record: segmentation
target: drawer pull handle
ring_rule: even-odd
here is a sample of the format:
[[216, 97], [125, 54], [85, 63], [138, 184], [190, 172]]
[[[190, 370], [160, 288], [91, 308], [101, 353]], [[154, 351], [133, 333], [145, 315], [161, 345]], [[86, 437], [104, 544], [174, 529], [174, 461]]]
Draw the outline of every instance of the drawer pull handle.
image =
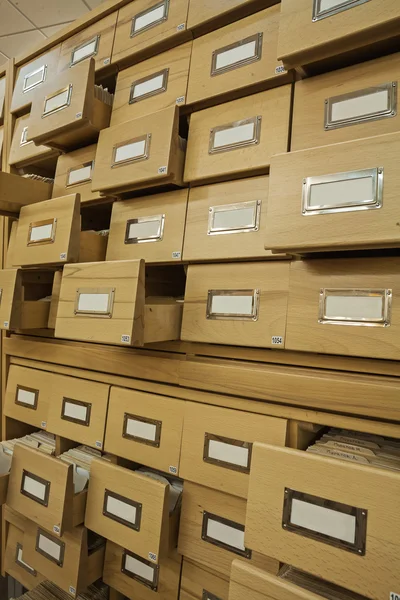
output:
[[363, 556], [366, 550], [367, 511], [365, 510], [286, 488], [284, 494], [282, 527], [286, 530]]
[[32, 144], [33, 142], [32, 140], [30, 141], [27, 140], [28, 134], [28, 126], [24, 127], [21, 134], [20, 143], [20, 147], [22, 147], [29, 144]]
[[52, 94], [45, 97], [42, 118], [44, 118], [48, 116], [64, 109], [70, 106], [72, 97], [73, 85], [74, 84], [70, 84], [62, 89]]
[[61, 413], [61, 419], [75, 423], [81, 425], [88, 426], [90, 425], [90, 421], [92, 404], [85, 402], [65, 397], [63, 397]]
[[29, 92], [29, 91], [42, 83], [46, 80], [47, 74], [47, 65], [43, 65], [38, 69], [28, 74], [24, 77], [23, 88], [23, 93]]
[[249, 473], [250, 469], [253, 444], [208, 433], [205, 433], [203, 459], [205, 462], [226, 468], [244, 473]]
[[137, 102], [162, 93], [166, 91], [168, 85], [169, 67], [154, 74], [137, 80], [132, 83], [130, 92], [129, 105]]
[[163, 237], [165, 220], [165, 214], [151, 216], [134, 218], [127, 221], [124, 244], [133, 244], [162, 241]]
[[75, 316], [98, 317], [105, 317], [112, 318], [115, 292], [115, 288], [77, 288], [74, 311]]
[[84, 183], [90, 182], [92, 179], [92, 174], [94, 167], [94, 160], [68, 170], [67, 177], [66, 187], [71, 187], [76, 185], [80, 185]]
[[58, 219], [54, 218], [30, 223], [28, 233], [28, 237], [27, 246], [40, 245], [49, 244], [54, 242], [56, 233], [57, 220]]
[[207, 235], [213, 235], [242, 233], [255, 232], [259, 230], [261, 207], [261, 200], [255, 200], [246, 202], [224, 205], [213, 206], [209, 208], [208, 228]]
[[148, 587], [153, 591], [157, 591], [159, 578], [159, 565], [151, 563], [151, 562], [127, 550], [124, 550], [122, 556], [121, 570], [124, 574]]
[[248, 146], [259, 144], [260, 139], [262, 116], [256, 116], [254, 117], [215, 127], [210, 130], [209, 147], [208, 152], [211, 154], [239, 149]]
[[203, 588], [202, 599], [203, 600], [221, 600], [220, 598], [211, 593], [204, 589]]
[[260, 289], [253, 289], [251, 290], [209, 290], [207, 299], [206, 316], [207, 319], [224, 320], [250, 320], [257, 321], [259, 314], [259, 307]]
[[90, 40], [85, 42], [74, 48], [71, 54], [71, 58], [70, 67], [71, 67], [90, 57], [96, 56], [99, 50], [100, 36], [101, 35], [97, 35]]
[[382, 119], [387, 118], [391, 118], [397, 115], [397, 82], [390, 82], [375, 87], [371, 87], [346, 94], [328, 98], [325, 102], [325, 129], [329, 130]]
[[380, 209], [383, 204], [383, 190], [384, 172], [383, 167], [363, 170], [346, 172], [306, 178], [303, 181], [302, 204], [302, 212], [303, 216], [344, 212], [351, 212], [363, 210]]
[[244, 542], [244, 533], [245, 529], [244, 525], [235, 522], [205, 511], [204, 510], [202, 525], [202, 539], [214, 545], [234, 553], [248, 559], [251, 559], [251, 550], [245, 547]]
[[122, 437], [144, 444], [153, 446], [158, 448], [160, 445], [162, 425], [162, 421], [149, 419], [141, 416], [125, 413], [124, 416], [124, 420]]
[[38, 409], [37, 408], [39, 397], [39, 390], [20, 385], [18, 384], [16, 388], [15, 404], [22, 406], [25, 408], [29, 408], [34, 410]]
[[319, 323], [323, 324], [389, 327], [391, 322], [392, 289], [335, 289], [323, 288], [320, 290], [319, 309]]
[[17, 542], [16, 546], [16, 550], [15, 563], [19, 566], [25, 570], [30, 574], [35, 577], [37, 576], [37, 571], [34, 569], [27, 563], [23, 560], [23, 547], [21, 543]]
[[313, 11], [313, 15], [312, 20], [315, 22], [335, 15], [339, 13], [370, 1], [371, 0], [314, 0]]
[[138, 13], [133, 17], [132, 22], [130, 36], [131, 38], [139, 34], [144, 32], [168, 19], [169, 5], [169, 0], [164, 0], [147, 9]]
[[142, 510], [142, 504], [106, 489], [104, 494], [103, 511], [103, 515], [127, 527], [136, 531], [140, 531]]
[[23, 469], [22, 474], [20, 492], [21, 494], [46, 507], [48, 506], [51, 482]]
[[146, 135], [138, 137], [128, 141], [120, 143], [114, 146], [112, 156], [111, 168], [123, 166], [130, 163], [149, 159], [151, 134], [146, 134]]
[[62, 568], [64, 563], [65, 547], [65, 543], [58, 539], [54, 537], [42, 529], [38, 528], [36, 539], [36, 551], [47, 559], [53, 562]]
[[258, 33], [244, 39], [216, 50], [212, 52], [211, 72], [211, 76], [215, 76], [233, 70], [260, 60], [262, 55], [262, 51], [263, 33]]

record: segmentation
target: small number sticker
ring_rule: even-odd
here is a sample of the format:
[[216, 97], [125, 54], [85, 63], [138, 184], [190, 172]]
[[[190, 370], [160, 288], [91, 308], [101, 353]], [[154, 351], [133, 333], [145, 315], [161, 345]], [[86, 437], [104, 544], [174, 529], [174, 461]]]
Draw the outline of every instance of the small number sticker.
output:
[[286, 70], [284, 66], [282, 65], [275, 67], [275, 74], [279, 74], [286, 73]]
[[186, 24], [184, 23], [181, 24], [177, 26], [177, 31], [181, 31], [185, 30], [186, 26]]
[[167, 166], [162, 166], [158, 168], [158, 174], [166, 174], [167, 172]]
[[121, 342], [123, 343], [125, 343], [129, 344], [131, 340], [131, 336], [129, 335], [122, 335], [121, 338]]
[[177, 475], [177, 467], [173, 466], [169, 466], [169, 472], [174, 475]]
[[176, 99], [176, 103], [177, 105], [184, 104], [185, 102], [185, 96], [181, 96]]
[[72, 586], [69, 586], [69, 593], [75, 596], [76, 594], [76, 588]]
[[67, 253], [61, 253], [60, 256], [60, 260], [65, 261], [67, 258]]
[[283, 337], [279, 336], [272, 336], [272, 345], [282, 345], [283, 343]]
[[157, 554], [150, 552], [149, 552], [148, 556], [150, 561], [156, 562], [157, 560]]
[[103, 64], [106, 65], [110, 64], [110, 60], [112, 60], [108, 57], [109, 58], [104, 59]]
[[53, 528], [53, 532], [57, 534], [60, 534], [60, 527], [56, 525], [54, 525]]
[[390, 595], [390, 600], [400, 600], [400, 594], [398, 594], [391, 592]]
[[96, 441], [95, 444], [96, 447], [100, 449], [102, 449], [102, 445], [103, 445], [101, 441]]
[[42, 421], [41, 424], [41, 428], [44, 429], [47, 427], [47, 423], [46, 421]]
[[81, 118], [82, 118], [82, 112], [78, 112], [77, 114], [76, 112], [76, 117], [75, 117], [76, 119]]
[[9, 322], [8, 321], [4, 321], [4, 328], [8, 328], [9, 326]]
[[172, 252], [172, 258], [175, 259], [180, 259], [181, 257], [181, 252], [179, 251], [176, 251]]

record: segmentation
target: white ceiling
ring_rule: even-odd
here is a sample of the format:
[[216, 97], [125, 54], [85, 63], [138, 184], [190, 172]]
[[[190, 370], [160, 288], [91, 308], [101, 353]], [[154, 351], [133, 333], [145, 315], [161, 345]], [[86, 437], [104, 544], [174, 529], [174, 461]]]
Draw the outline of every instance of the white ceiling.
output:
[[71, 22], [80, 17], [103, 2], [105, 0], [0, 0], [0, 66], [10, 58], [18, 55], [22, 52], [51, 36]]

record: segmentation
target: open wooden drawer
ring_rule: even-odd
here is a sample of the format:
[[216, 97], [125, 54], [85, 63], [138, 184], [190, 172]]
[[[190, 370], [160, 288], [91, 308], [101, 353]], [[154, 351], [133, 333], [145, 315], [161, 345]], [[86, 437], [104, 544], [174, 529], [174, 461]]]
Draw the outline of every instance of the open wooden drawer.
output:
[[27, 114], [16, 119], [11, 145], [9, 159], [9, 164], [14, 167], [19, 169], [32, 165], [39, 166], [42, 173], [44, 169], [49, 175], [53, 171], [59, 152], [46, 146], [37, 146], [31, 141], [27, 141], [29, 128], [31, 121], [31, 115]]
[[12, 508], [57, 536], [63, 535], [64, 531], [70, 531], [84, 521], [87, 490], [74, 494], [73, 465], [62, 461], [61, 460], [17, 443], [14, 450], [7, 494], [7, 504]]
[[[45, 578], [25, 561], [24, 546], [24, 531], [12, 523], [6, 523], [7, 530], [6, 543], [6, 547], [4, 557], [4, 569], [7, 574], [17, 580], [25, 588], [29, 590], [33, 588], [44, 580]], [[27, 520], [22, 517], [21, 520], [26, 526]]]
[[201, 565], [184, 558], [183, 563], [179, 600], [228, 600], [229, 590], [229, 571], [226, 575], [217, 574], [212, 570]]
[[35, 179], [31, 179], [8, 173], [0, 172], [0, 215], [14, 217], [18, 216], [20, 210], [23, 206], [36, 203], [50, 198], [52, 193], [52, 184]]
[[32, 140], [37, 145], [45, 145], [58, 149], [72, 149], [96, 141], [99, 131], [109, 125], [112, 105], [112, 96], [100, 87], [95, 85], [95, 64], [93, 58], [57, 75], [44, 85], [40, 94], [33, 99], [31, 114], [31, 123], [28, 133], [28, 141]]
[[174, 298], [163, 296], [156, 296], [145, 298], [145, 267], [143, 259], [127, 261], [97, 262], [64, 266], [61, 285], [59, 305], [56, 324], [56, 337], [106, 343], [139, 346], [148, 343], [180, 339], [182, 305]]

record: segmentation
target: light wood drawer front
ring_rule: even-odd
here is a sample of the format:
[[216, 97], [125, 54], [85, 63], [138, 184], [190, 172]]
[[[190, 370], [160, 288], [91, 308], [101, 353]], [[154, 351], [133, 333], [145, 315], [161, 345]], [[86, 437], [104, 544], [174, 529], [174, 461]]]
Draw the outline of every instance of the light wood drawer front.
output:
[[32, 180], [16, 175], [4, 172], [0, 172], [0, 215], [17, 217], [22, 206], [45, 200], [51, 197], [52, 189], [52, 184], [37, 180]]
[[237, 258], [272, 257], [271, 251], [264, 249], [268, 197], [269, 177], [265, 176], [191, 188], [189, 192], [189, 200], [185, 232], [184, 251], [184, 260], [216, 260]]
[[123, 544], [125, 548], [147, 560], [157, 564], [162, 556], [166, 556], [168, 552], [169, 538], [169, 486], [144, 475], [103, 461], [94, 460], [91, 467], [85, 523], [86, 527], [92, 530], [115, 543]]
[[202, 565], [225, 577], [229, 577], [232, 561], [239, 557], [271, 572], [277, 572], [279, 565], [277, 561], [254, 552], [244, 544], [244, 527], [246, 511], [246, 500], [232, 496], [191, 483], [185, 481], [184, 488], [179, 534], [178, 552], [185, 557]]
[[289, 66], [296, 66], [314, 62], [328, 57], [332, 57], [341, 52], [362, 47], [377, 40], [384, 40], [392, 36], [400, 20], [400, 7], [389, 0], [370, 1], [366, 0], [336, 0], [322, 3], [309, 0], [283, 0], [282, 5], [279, 40], [278, 45], [278, 56]]
[[360, 594], [373, 598], [389, 598], [391, 590], [400, 588], [398, 544], [400, 526], [397, 517], [397, 499], [400, 480], [399, 474], [393, 471], [352, 464], [341, 460], [326, 458], [297, 450], [283, 449], [261, 444], [255, 444], [247, 510], [245, 542], [259, 552], [266, 552], [283, 562]]
[[183, 189], [157, 195], [120, 201], [113, 204], [107, 252], [107, 260], [145, 259], [146, 264], [153, 263], [179, 261], [182, 257], [183, 243], [188, 197], [188, 189]]
[[190, 41], [166, 52], [162, 53], [119, 72], [117, 82], [111, 118], [111, 126], [142, 117], [175, 105], [181, 106], [186, 103], [186, 98], [190, 63], [192, 51], [192, 42]]
[[158, 566], [107, 540], [103, 578], [104, 582], [130, 600], [176, 600], [178, 596], [182, 558], [176, 553], [162, 559]]
[[227, 577], [221, 576], [199, 564], [193, 562], [185, 558], [183, 561], [183, 565], [180, 589], [180, 600], [228, 600], [229, 594], [229, 573]]
[[49, 264], [63, 264], [67, 262], [76, 262], [79, 257], [80, 215], [80, 203], [78, 194], [69, 195], [35, 204], [22, 207], [18, 223], [13, 258], [15, 266], [30, 266]]
[[110, 395], [109, 414], [113, 416], [107, 420], [107, 425], [105, 441], [105, 448], [107, 452], [164, 472], [179, 476], [179, 469], [185, 402], [177, 399], [137, 391], [120, 388], [112, 386]]
[[8, 374], [4, 406], [4, 414], [8, 417], [27, 423], [39, 428], [46, 429], [47, 426], [49, 402], [54, 400], [52, 391], [49, 385], [49, 381], [54, 375], [33, 369], [15, 365], [11, 365]]
[[272, 158], [265, 245], [276, 250], [317, 251], [398, 246], [399, 234], [397, 223], [397, 211], [400, 182], [395, 158], [400, 148], [400, 132], [377, 137], [279, 155]]
[[135, 0], [119, 10], [112, 57], [112, 62], [134, 62], [139, 59], [157, 54], [178, 44], [190, 35], [186, 30], [186, 25], [189, 0], [139, 0]]
[[290, 286], [287, 328], [287, 349], [296, 350], [397, 360], [400, 356], [399, 331], [400, 327], [400, 308], [397, 302], [400, 291], [400, 284], [398, 278], [400, 262], [398, 258], [363, 258], [359, 259], [307, 261], [292, 263], [290, 273]]
[[327, 145], [399, 131], [400, 127], [400, 117], [398, 113], [398, 96], [400, 60], [400, 53], [331, 72], [317, 77], [298, 81], [295, 85], [295, 94], [291, 151]]
[[6, 83], [6, 79], [7, 78], [4, 77], [0, 78], [0, 122], [2, 122], [4, 118], [4, 111], [5, 99]]
[[79, 193], [81, 197], [81, 204], [97, 201], [101, 198], [99, 192], [92, 192], [91, 188], [97, 145], [92, 145], [61, 155], [58, 159], [54, 182], [52, 198], [55, 198], [73, 193]]
[[291, 86], [287, 85], [213, 107], [192, 114], [190, 118], [188, 143], [184, 175], [185, 182], [196, 182], [204, 180], [223, 178], [227, 179], [241, 175], [254, 174], [268, 170], [272, 155], [287, 151]]
[[18, 68], [16, 75], [16, 80], [13, 93], [10, 111], [13, 113], [24, 111], [29, 107], [38, 94], [40, 96], [43, 88], [46, 83], [53, 80], [57, 72], [59, 58], [60, 56], [61, 45], [58, 45], [30, 62]]
[[7, 574], [15, 579], [22, 584], [24, 588], [30, 590], [35, 587], [44, 580], [44, 577], [28, 564], [24, 559], [25, 557], [23, 552], [24, 540], [24, 531], [22, 531], [12, 524], [7, 525], [8, 530], [4, 560], [4, 569]]
[[[196, 0], [189, 1], [188, 24], [188, 29], [195, 30], [197, 35], [203, 35], [203, 33], [216, 29], [222, 26], [259, 10], [260, 4], [255, 0], [221, 0], [217, 3], [210, 0], [204, 0], [200, 2]], [[270, 6], [277, 3], [277, 0], [265, 0], [262, 5], [264, 7]]]
[[259, 84], [272, 86], [280, 83], [286, 73], [281, 62], [276, 59], [278, 37], [280, 5], [266, 9], [209, 34], [198, 38], [193, 43], [193, 49], [190, 69], [187, 102], [191, 104], [230, 93], [245, 93], [246, 88], [253, 88]]
[[187, 402], [184, 421], [180, 475], [184, 479], [243, 498], [247, 498], [249, 475], [251, 464], [253, 442], [258, 441], [284, 446], [286, 441], [287, 425], [286, 420], [222, 408]]
[[57, 538], [51, 533], [31, 522], [24, 532], [24, 554], [27, 560], [36, 570], [63, 590], [74, 599], [91, 584], [102, 576], [105, 548], [105, 544], [88, 554], [88, 530], [82, 526], [76, 527], [70, 532], [66, 532], [61, 538]]
[[171, 183], [181, 184], [183, 164], [184, 150], [179, 137], [178, 107], [171, 107], [162, 111], [109, 128], [101, 132], [96, 155], [96, 161], [93, 179], [92, 189], [103, 194], [112, 193], [119, 193]]
[[254, 263], [202, 265], [190, 265], [188, 269], [181, 336], [183, 340], [244, 346], [284, 348], [288, 291], [289, 265], [285, 260], [274, 263]]
[[[36, 146], [32, 141], [28, 142], [26, 141], [28, 136], [30, 120], [30, 115], [25, 115], [16, 119], [10, 150], [9, 164], [17, 168], [22, 168], [33, 163], [42, 165], [44, 161], [56, 160], [58, 152], [45, 146]], [[46, 162], [46, 165], [51, 163], [50, 162]]]
[[62, 535], [65, 530], [71, 530], [75, 524], [83, 523], [84, 511], [84, 506], [81, 506], [80, 514], [75, 511], [80, 500], [79, 496], [87, 495], [85, 491], [75, 496], [73, 481], [73, 466], [58, 459], [33, 449], [17, 444], [14, 451], [7, 496], [7, 503], [10, 507], [51, 532], [56, 536]]
[[95, 60], [96, 72], [111, 64], [111, 57], [114, 38], [118, 13], [115, 11], [82, 31], [62, 42], [61, 51], [58, 67], [58, 71], [64, 71], [74, 67], [82, 62], [93, 57]]

